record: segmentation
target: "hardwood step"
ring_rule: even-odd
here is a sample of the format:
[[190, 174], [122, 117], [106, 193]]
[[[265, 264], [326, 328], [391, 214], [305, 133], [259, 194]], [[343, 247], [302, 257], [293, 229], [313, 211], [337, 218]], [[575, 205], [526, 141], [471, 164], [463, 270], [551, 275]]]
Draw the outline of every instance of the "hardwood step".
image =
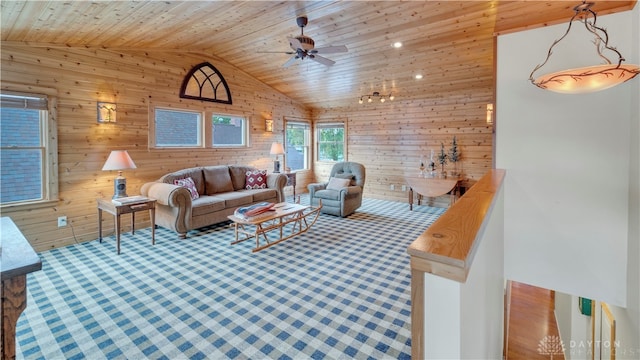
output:
[[541, 288], [521, 283], [509, 281], [510, 295], [508, 296], [507, 321], [506, 359], [510, 360], [527, 359], [553, 359], [557, 360], [564, 359], [559, 343], [559, 332], [554, 312], [555, 306], [555, 291]]

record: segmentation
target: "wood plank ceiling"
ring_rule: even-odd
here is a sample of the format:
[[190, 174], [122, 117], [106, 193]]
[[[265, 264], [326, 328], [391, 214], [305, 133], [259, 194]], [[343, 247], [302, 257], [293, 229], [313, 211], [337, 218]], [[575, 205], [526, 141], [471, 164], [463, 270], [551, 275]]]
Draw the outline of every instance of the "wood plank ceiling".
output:
[[[1, 1], [1, 38], [3, 44], [21, 44], [30, 46], [102, 48], [117, 51], [160, 51], [197, 53], [215, 65], [216, 59], [223, 59], [288, 96], [312, 108], [342, 107], [356, 103], [360, 96], [374, 92], [392, 93], [399, 99], [426, 98], [437, 91], [438, 96], [445, 96], [448, 92], [471, 87], [477, 82], [484, 83], [493, 77], [493, 34], [566, 22], [574, 14], [572, 9], [579, 1], [305, 1]], [[301, 15], [308, 16], [309, 22], [303, 33], [313, 38], [317, 47], [346, 45], [349, 52], [325, 55], [336, 62], [331, 68], [306, 59], [286, 68], [282, 66], [291, 56], [283, 53], [290, 50], [287, 38], [300, 35], [295, 18]], [[635, 1], [598, 1], [593, 8], [600, 15], [632, 9]], [[390, 45], [400, 40], [404, 45], [397, 50]], [[423, 80], [415, 80], [415, 74], [423, 74]]]

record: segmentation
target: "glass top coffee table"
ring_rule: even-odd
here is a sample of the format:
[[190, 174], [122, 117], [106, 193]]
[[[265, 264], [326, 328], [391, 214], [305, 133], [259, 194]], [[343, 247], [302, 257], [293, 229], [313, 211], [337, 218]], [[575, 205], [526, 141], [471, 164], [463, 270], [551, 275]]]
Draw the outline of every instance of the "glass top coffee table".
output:
[[235, 231], [235, 240], [231, 244], [236, 244], [243, 241], [255, 238], [256, 244], [251, 252], [256, 252], [277, 244], [283, 241], [306, 232], [316, 222], [323, 204], [321, 203], [316, 207], [284, 202], [275, 205], [271, 210], [254, 217], [247, 218], [243, 218], [233, 215], [227, 217], [234, 223]]

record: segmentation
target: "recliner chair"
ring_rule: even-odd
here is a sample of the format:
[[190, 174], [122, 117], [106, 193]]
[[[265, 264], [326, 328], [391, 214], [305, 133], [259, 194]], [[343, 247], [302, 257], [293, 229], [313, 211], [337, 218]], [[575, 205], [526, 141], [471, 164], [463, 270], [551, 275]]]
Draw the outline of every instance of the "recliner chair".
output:
[[[366, 173], [365, 168], [362, 164], [354, 162], [337, 162], [333, 167], [330, 173], [329, 181], [322, 183], [313, 183], [308, 185], [311, 206], [317, 206], [321, 198], [322, 206], [321, 212], [342, 217], [348, 216], [361, 206], [363, 189], [365, 181]], [[336, 184], [343, 182], [345, 184]], [[347, 179], [348, 181], [342, 180]]]

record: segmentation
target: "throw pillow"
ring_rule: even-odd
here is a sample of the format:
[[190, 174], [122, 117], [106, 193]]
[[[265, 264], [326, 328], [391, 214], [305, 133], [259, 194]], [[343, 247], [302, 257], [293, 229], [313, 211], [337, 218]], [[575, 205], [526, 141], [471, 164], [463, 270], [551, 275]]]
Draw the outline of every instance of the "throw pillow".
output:
[[330, 178], [328, 184], [327, 183], [326, 189], [333, 190], [339, 190], [348, 187], [350, 184], [350, 179], [344, 179], [335, 177], [331, 177], [333, 178]]
[[246, 174], [245, 189], [262, 189], [267, 188], [266, 180], [267, 176], [267, 170], [255, 170], [253, 171], [247, 171]]
[[192, 200], [197, 199], [199, 198], [199, 194], [197, 190], [194, 182], [192, 178], [190, 177], [186, 177], [188, 178], [174, 180], [174, 184], [180, 186], [184, 187], [190, 192]]
[[338, 174], [333, 175], [338, 178], [345, 179], [349, 179], [350, 181], [350, 185], [355, 185], [355, 177], [353, 174], [347, 173], [342, 173]]

